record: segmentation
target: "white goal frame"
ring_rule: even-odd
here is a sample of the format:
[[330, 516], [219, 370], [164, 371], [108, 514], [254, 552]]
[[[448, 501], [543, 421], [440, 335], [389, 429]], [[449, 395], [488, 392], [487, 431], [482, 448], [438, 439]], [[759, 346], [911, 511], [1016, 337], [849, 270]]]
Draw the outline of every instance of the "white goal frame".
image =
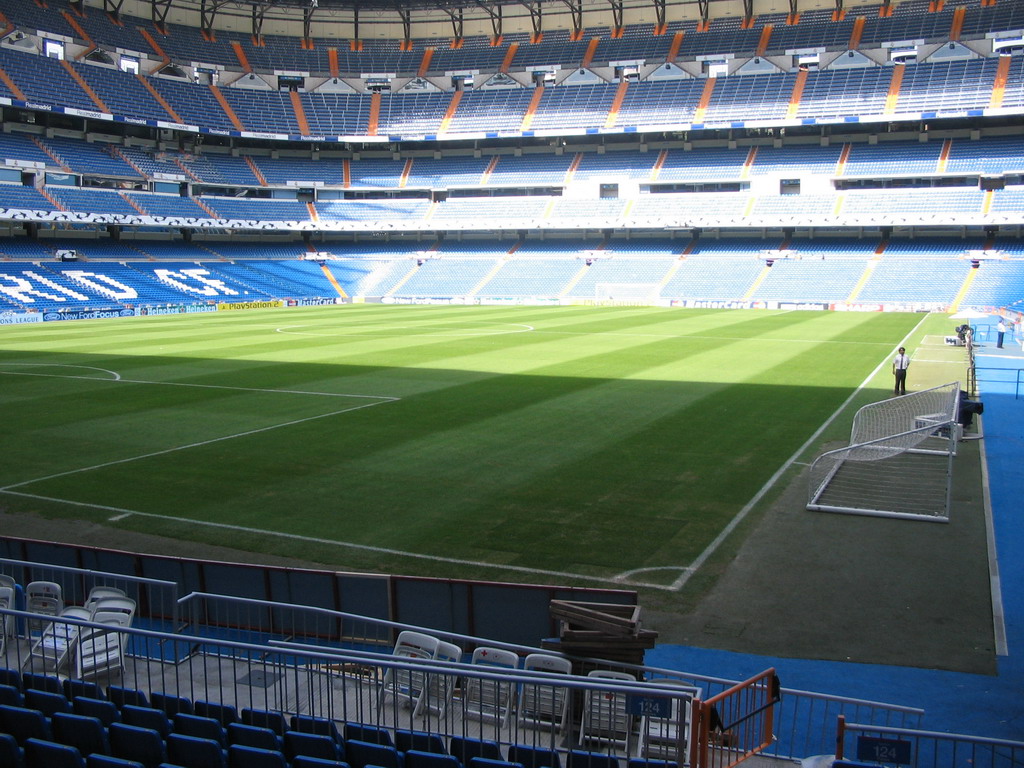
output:
[[944, 522], [949, 521], [953, 462], [960, 433], [957, 421], [960, 397], [959, 382], [863, 406], [854, 417], [850, 444], [846, 447], [826, 452], [816, 458], [809, 470], [808, 510]]

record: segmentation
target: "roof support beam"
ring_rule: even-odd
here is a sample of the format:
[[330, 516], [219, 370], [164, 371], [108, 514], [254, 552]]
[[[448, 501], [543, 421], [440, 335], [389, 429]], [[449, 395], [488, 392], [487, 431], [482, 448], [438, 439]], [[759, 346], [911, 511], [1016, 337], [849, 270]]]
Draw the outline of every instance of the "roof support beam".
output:
[[698, 5], [700, 16], [703, 23], [709, 21], [709, 12], [710, 0], [698, 0]]
[[166, 19], [171, 7], [171, 0], [152, 0], [151, 5], [151, 17], [154, 27], [163, 31], [166, 27]]
[[624, 17], [623, 4], [622, 0], [609, 0], [613, 16], [613, 25], [616, 30], [620, 30], [624, 25]]
[[411, 31], [411, 12], [407, 9], [400, 6], [396, 6], [396, 11], [401, 18], [403, 30], [403, 40], [407, 42], [412, 40]]
[[653, 5], [656, 16], [656, 23], [658, 27], [664, 27], [666, 23], [666, 12], [667, 0], [654, 0]]
[[[583, 31], [583, 9], [582, 0], [562, 0], [569, 9], [571, 15], [574, 33], [578, 34]], [[701, 0], [708, 3], [711, 0]]]
[[449, 16], [452, 24], [453, 36], [456, 40], [461, 40], [464, 36], [464, 15], [463, 8], [460, 6], [453, 11], [448, 9], [444, 9]]
[[524, 7], [529, 11], [531, 18], [531, 23], [534, 37], [539, 36], [543, 31], [543, 14], [542, 12], [543, 2], [535, 2], [533, 3], [524, 3]]

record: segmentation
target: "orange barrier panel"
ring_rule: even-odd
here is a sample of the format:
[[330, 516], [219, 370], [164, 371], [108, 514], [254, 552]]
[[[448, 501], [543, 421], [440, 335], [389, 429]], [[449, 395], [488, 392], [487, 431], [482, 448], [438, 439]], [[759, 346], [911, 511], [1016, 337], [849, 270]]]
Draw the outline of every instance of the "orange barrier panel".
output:
[[136, 73], [136, 77], [149, 92], [157, 102], [174, 122], [180, 123], [184, 122], [178, 114], [173, 108], [147, 79], [147, 78], [140, 73]]
[[849, 50], [853, 50], [857, 49], [860, 43], [866, 22], [865, 17], [861, 16], [855, 20], [849, 41], [847, 46]]
[[429, 67], [434, 51], [434, 47], [426, 47], [424, 51], [417, 73], [419, 77], [425, 76], [429, 69]]
[[507, 73], [511, 66], [518, 49], [519, 43], [514, 41], [509, 45], [499, 71], [503, 73]]
[[765, 24], [762, 30], [756, 52], [757, 56], [763, 56], [765, 52], [768, 48], [773, 28], [773, 25], [769, 24]]
[[952, 145], [952, 140], [948, 138], [944, 140], [938, 163], [937, 161], [936, 173], [945, 173]]
[[678, 55], [684, 35], [684, 31], [677, 31], [674, 35], [669, 50], [666, 61], [672, 63], [675, 61]]
[[377, 92], [371, 96], [370, 111], [368, 121], [367, 134], [371, 136], [376, 136], [378, 127], [381, 101], [381, 94]]
[[895, 112], [901, 86], [906, 67], [904, 64], [898, 64], [893, 67], [893, 71], [889, 89], [886, 99], [884, 110], [884, 114], [891, 114]]
[[523, 131], [528, 130], [532, 124], [532, 120], [542, 98], [544, 93], [544, 86], [538, 85], [535, 89], [519, 130]]
[[702, 123], [708, 108], [716, 83], [716, 78], [712, 77], [706, 80], [694, 117], [694, 123]]
[[225, 114], [236, 129], [242, 131], [246, 130], [244, 126], [239, 119], [219, 88], [213, 84], [209, 84], [209, 88], [215, 97]]
[[590, 65], [596, 52], [597, 47], [601, 39], [596, 37], [591, 39], [589, 43], [581, 65], [582, 67], [586, 67]]
[[667, 159], [668, 151], [667, 149], [662, 149], [659, 153], [659, 155], [651, 171], [649, 178], [650, 181], [656, 181], [664, 164]]
[[805, 69], [798, 71], [787, 109], [786, 118], [790, 119], [795, 117], [798, 111], [803, 91], [805, 87], [808, 76], [808, 71]]
[[413, 158], [408, 158], [405, 163], [399, 182], [399, 188], [404, 188], [407, 184], [409, 175], [410, 175], [413, 165]]
[[781, 700], [781, 685], [774, 669], [768, 669], [760, 674], [734, 686], [705, 701], [694, 700], [691, 739], [691, 765], [695, 768], [730, 768], [773, 745], [775, 705]]
[[1002, 106], [1005, 92], [1005, 87], [1009, 76], [1011, 60], [1010, 56], [1000, 56], [997, 70], [993, 85], [993, 89], [989, 107], [994, 108]]
[[445, 114], [441, 122], [439, 130], [439, 134], [443, 134], [447, 132], [449, 125], [455, 114], [464, 92], [461, 90], [456, 90], [453, 94]]
[[330, 74], [334, 78], [338, 78], [340, 71], [337, 47], [330, 47], [328, 50], [328, 57]]
[[844, 145], [837, 163], [836, 172], [836, 176], [842, 176], [844, 173], [851, 149], [851, 144], [847, 143]]
[[241, 43], [233, 40], [231, 44], [237, 59], [243, 71], [247, 73], [252, 72], [252, 68], [248, 60]]
[[958, 41], [961, 35], [964, 23], [967, 7], [961, 6], [954, 11], [949, 38], [952, 41]]
[[611, 128], [615, 126], [620, 109], [625, 97], [628, 87], [628, 79], [622, 79], [619, 83], [614, 99], [605, 122], [605, 128]]
[[301, 135], [306, 136], [311, 135], [309, 124], [305, 114], [301, 99], [297, 91], [293, 90], [289, 92], [292, 107]]
[[262, 186], [267, 186], [267, 182], [266, 179], [256, 164], [253, 158], [247, 155], [245, 158], [247, 164], [255, 177]]
[[89, 97], [100, 111], [106, 113], [111, 113], [106, 105], [78, 72], [73, 67], [70, 63], [63, 59], [59, 62]]

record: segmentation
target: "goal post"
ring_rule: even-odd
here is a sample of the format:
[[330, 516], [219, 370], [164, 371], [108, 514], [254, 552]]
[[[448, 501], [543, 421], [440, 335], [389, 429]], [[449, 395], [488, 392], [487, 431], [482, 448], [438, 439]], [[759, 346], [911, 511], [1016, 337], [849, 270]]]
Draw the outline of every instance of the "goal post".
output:
[[864, 406], [854, 417], [850, 445], [826, 452], [816, 458], [809, 470], [808, 510], [948, 522], [952, 483], [952, 464], [958, 438], [959, 383], [954, 383]]

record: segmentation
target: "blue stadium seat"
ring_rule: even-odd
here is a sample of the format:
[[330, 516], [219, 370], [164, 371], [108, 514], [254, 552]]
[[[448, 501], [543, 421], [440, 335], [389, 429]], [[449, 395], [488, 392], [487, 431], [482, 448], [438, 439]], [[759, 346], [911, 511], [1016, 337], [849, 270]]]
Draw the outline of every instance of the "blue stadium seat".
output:
[[21, 673], [18, 670], [9, 668], [0, 668], [0, 685], [7, 685], [23, 691], [23, 682]]
[[57, 693], [51, 691], [34, 689], [27, 689], [24, 694], [26, 707], [40, 711], [47, 717], [51, 717], [56, 713], [72, 713], [72, 705], [65, 697], [63, 692]]
[[173, 732], [200, 738], [211, 739], [217, 742], [225, 750], [228, 744], [226, 731], [219, 721], [213, 718], [179, 713], [173, 717]]
[[343, 733], [345, 741], [356, 740], [389, 746], [395, 746], [390, 733], [386, 728], [352, 722], [345, 722], [343, 728]]
[[110, 748], [106, 729], [101, 721], [94, 717], [72, 714], [56, 713], [51, 719], [51, 727], [54, 740], [60, 743], [76, 747], [84, 757], [94, 753], [110, 755]]
[[26, 768], [84, 768], [85, 763], [80, 753], [75, 747], [33, 738], [28, 738], [24, 746]]
[[284, 736], [284, 753], [289, 762], [293, 761], [296, 756], [304, 756], [315, 757], [335, 761], [341, 761], [345, 755], [344, 751], [332, 737], [325, 735], [294, 731], [287, 731]]
[[168, 757], [173, 763], [190, 768], [225, 768], [227, 760], [225, 752], [216, 740], [195, 737], [182, 734], [172, 733], [167, 737], [166, 742]]
[[95, 682], [69, 678], [63, 681], [63, 691], [68, 700], [72, 700], [78, 696], [83, 696], [94, 699], [105, 700], [106, 696], [101, 686]]
[[215, 719], [225, 728], [232, 723], [238, 722], [238, 715], [234, 706], [217, 702], [213, 702], [202, 700], [198, 700], [194, 702], [194, 715]]
[[143, 691], [119, 686], [112, 685], [107, 687], [107, 698], [116, 705], [119, 709], [125, 705], [129, 705], [145, 707], [149, 707], [149, 701], [147, 696]]
[[238, 745], [273, 751], [281, 751], [283, 747], [281, 737], [269, 729], [240, 723], [230, 723], [227, 729], [228, 745]]
[[236, 744], [232, 744], [229, 748], [229, 768], [288, 768], [284, 755], [278, 751], [268, 750]]
[[443, 739], [439, 734], [403, 729], [395, 729], [394, 742], [397, 749], [403, 753], [412, 750], [442, 754], [449, 754]]
[[26, 672], [22, 674], [23, 683], [22, 687], [24, 691], [35, 690], [56, 693], [63, 695], [63, 686], [61, 680], [55, 676], [38, 673]]
[[116, 722], [121, 722], [121, 716], [120, 712], [113, 702], [105, 700], [91, 698], [83, 696], [77, 696], [72, 702], [73, 713], [78, 715], [94, 717], [101, 721], [105, 728]]
[[503, 760], [498, 760], [480, 757], [473, 757], [469, 763], [468, 768], [524, 768], [521, 764]]
[[449, 745], [449, 753], [458, 759], [464, 766], [469, 764], [473, 758], [478, 757], [499, 761], [505, 761], [497, 742], [458, 736], [452, 736]]
[[14, 736], [5, 732], [0, 732], [0, 765], [9, 766], [12, 768], [23, 768], [24, 764], [24, 756], [23, 751]]
[[52, 741], [52, 734], [50, 724], [41, 711], [25, 708], [0, 705], [0, 731], [13, 735], [22, 746], [28, 738], [34, 738], [46, 741]]
[[242, 723], [247, 725], [264, 728], [268, 728], [281, 737], [288, 729], [288, 725], [285, 716], [280, 712], [248, 708], [243, 708], [240, 713]]
[[108, 730], [108, 734], [112, 756], [120, 758], [140, 762], [145, 768], [155, 768], [166, 759], [166, 752], [163, 738], [156, 730], [134, 726], [122, 723], [113, 723]]
[[403, 755], [398, 750], [391, 746], [352, 739], [346, 741], [345, 750], [346, 759], [352, 768], [366, 768], [366, 766], [374, 766], [378, 768], [404, 768], [404, 762]]
[[522, 764], [526, 768], [561, 768], [561, 761], [558, 752], [553, 749], [528, 745], [513, 744], [508, 747], [508, 761]]
[[341, 761], [333, 761], [320, 758], [304, 756], [296, 756], [291, 764], [291, 768], [350, 768], [348, 763]]
[[338, 729], [336, 723], [332, 720], [325, 718], [306, 715], [296, 715], [291, 718], [291, 723], [290, 730], [298, 732], [322, 735], [329, 737], [339, 745], [344, 743], [344, 738]]
[[24, 696], [18, 688], [10, 685], [0, 685], [0, 705], [4, 705], [20, 707], [24, 707]]
[[449, 754], [441, 754], [434, 752], [430, 752], [415, 750], [409, 750], [404, 752], [405, 768], [461, 768], [461, 764], [456, 757]]
[[620, 764], [619, 759], [612, 755], [592, 752], [580, 752], [570, 750], [566, 756], [566, 768], [620, 768]]
[[163, 710], [170, 718], [180, 713], [189, 715], [194, 714], [194, 707], [192, 701], [187, 698], [159, 692], [154, 692], [150, 694], [150, 703], [153, 708]]
[[138, 706], [127, 704], [121, 707], [121, 722], [128, 725], [155, 730], [164, 740], [172, 730], [171, 722], [165, 711], [149, 707]]
[[87, 768], [148, 768], [144, 764], [138, 761], [98, 754], [91, 754], [86, 759], [86, 764]]

